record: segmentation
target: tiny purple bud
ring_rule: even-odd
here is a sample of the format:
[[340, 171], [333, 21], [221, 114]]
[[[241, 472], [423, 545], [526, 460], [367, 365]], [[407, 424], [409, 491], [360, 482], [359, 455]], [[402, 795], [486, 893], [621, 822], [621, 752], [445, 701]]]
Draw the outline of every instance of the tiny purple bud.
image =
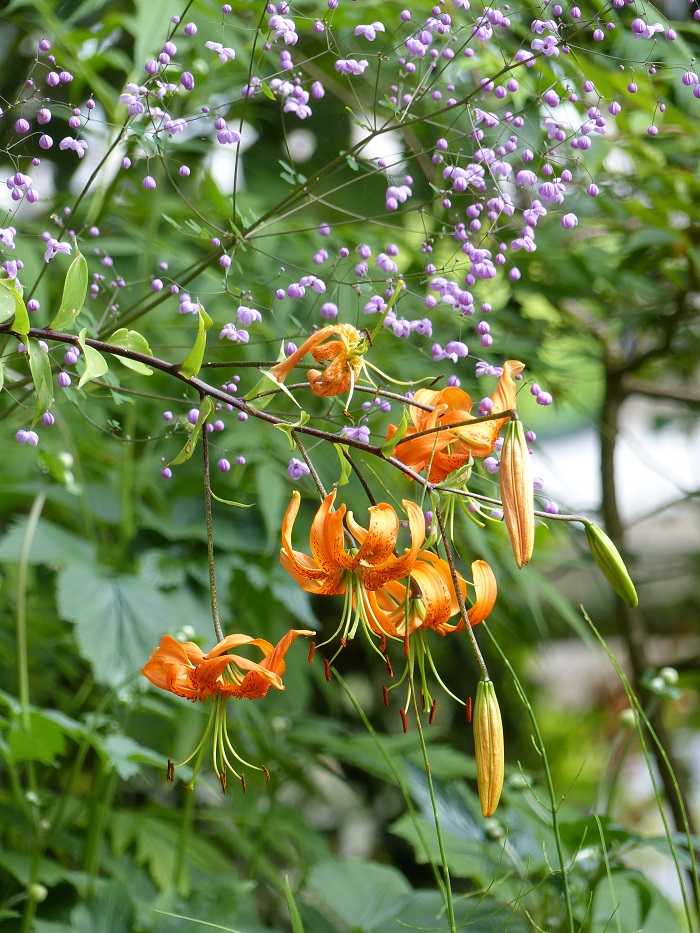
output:
[[165, 422], [169, 422], [173, 420], [174, 416], [172, 411], [167, 410], [163, 413], [162, 417]]
[[185, 25], [184, 30], [184, 35], [188, 37], [193, 37], [197, 32], [197, 27], [194, 22], [190, 22]]
[[188, 91], [193, 89], [195, 85], [195, 80], [193, 75], [189, 72], [186, 71], [181, 74], [180, 81], [181, 85]]
[[188, 411], [187, 418], [188, 422], [193, 425], [197, 422], [199, 414], [199, 410], [197, 408], [193, 408]]
[[172, 476], [172, 471], [169, 467], [165, 467], [165, 468], [161, 470], [161, 477], [167, 480], [169, 480]]
[[52, 426], [55, 422], [55, 418], [50, 411], [46, 411], [42, 416], [42, 424], [46, 427]]
[[70, 375], [66, 372], [61, 371], [57, 377], [57, 382], [58, 386], [62, 388], [68, 388], [71, 384], [71, 379]]
[[143, 188], [147, 190], [154, 190], [156, 187], [156, 180], [151, 176], [149, 175], [144, 177], [142, 184]]

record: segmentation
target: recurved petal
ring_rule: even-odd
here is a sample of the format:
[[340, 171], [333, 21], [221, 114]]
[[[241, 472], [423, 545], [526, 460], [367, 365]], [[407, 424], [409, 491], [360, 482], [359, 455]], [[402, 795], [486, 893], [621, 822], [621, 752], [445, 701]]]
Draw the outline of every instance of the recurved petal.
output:
[[497, 595], [497, 585], [495, 576], [487, 561], [477, 560], [471, 566], [476, 596], [474, 603], [468, 610], [469, 621], [473, 626], [485, 620], [493, 609]]
[[299, 492], [295, 490], [284, 517], [282, 525], [282, 548], [280, 554], [280, 559], [287, 570], [298, 582], [307, 581], [314, 583], [320, 583], [326, 579], [328, 571], [319, 565], [314, 559], [303, 553], [294, 550], [291, 543], [291, 536], [295, 520], [299, 510], [300, 500]]
[[509, 360], [504, 362], [503, 373], [500, 378], [497, 388], [491, 397], [494, 404], [493, 411], [496, 413], [509, 410], [514, 410], [516, 406], [516, 392], [517, 386], [513, 378], [523, 371], [525, 367], [524, 363], [514, 360]]
[[231, 634], [218, 643], [213, 649], [204, 656], [204, 660], [210, 660], [223, 654], [231, 649], [240, 647], [244, 645], [254, 645], [260, 648], [266, 657], [273, 649], [272, 644], [265, 640], [242, 634]]
[[320, 567], [329, 575], [334, 574], [340, 568], [348, 569], [353, 566], [353, 558], [345, 551], [344, 540], [345, 532], [343, 522], [346, 510], [346, 505], [342, 504], [333, 512], [333, 506], [337, 490], [333, 490], [324, 500], [319, 508], [312, 524], [310, 536], [310, 544], [313, 556]]
[[409, 428], [404, 439], [395, 447], [394, 456], [416, 472], [420, 472], [430, 464], [435, 462], [439, 455], [448, 445], [456, 440], [456, 435], [449, 431], [443, 431], [427, 434], [422, 434], [418, 437], [413, 437], [414, 429]]
[[353, 560], [354, 565], [367, 564], [374, 566], [384, 563], [391, 556], [396, 543], [399, 527], [398, 518], [393, 508], [388, 503], [380, 503], [368, 509], [370, 515], [369, 528], [366, 530], [355, 522], [352, 512], [348, 512], [346, 521], [348, 529], [360, 544], [359, 549]]
[[[280, 553], [280, 561], [282, 565], [304, 591], [319, 595], [336, 595], [345, 593], [345, 585], [342, 568], [338, 568], [334, 571], [329, 573], [318, 573], [311, 570], [311, 566], [316, 567], [315, 563], [307, 555], [297, 552], [292, 552], [295, 558], [294, 563], [283, 549]], [[309, 564], [309, 569], [300, 570], [305, 564]]]
[[362, 566], [360, 570], [363, 581], [368, 590], [378, 589], [390, 580], [399, 580], [409, 575], [412, 569], [425, 539], [425, 520], [423, 512], [417, 504], [404, 499], [402, 503], [407, 512], [411, 544], [398, 558], [392, 554], [381, 564], [370, 567]]
[[285, 664], [284, 657], [290, 646], [299, 636], [308, 637], [312, 636], [316, 633], [311, 630], [290, 630], [274, 647], [270, 652], [265, 651], [266, 657], [261, 663], [261, 666], [279, 675], [283, 675], [285, 668]]

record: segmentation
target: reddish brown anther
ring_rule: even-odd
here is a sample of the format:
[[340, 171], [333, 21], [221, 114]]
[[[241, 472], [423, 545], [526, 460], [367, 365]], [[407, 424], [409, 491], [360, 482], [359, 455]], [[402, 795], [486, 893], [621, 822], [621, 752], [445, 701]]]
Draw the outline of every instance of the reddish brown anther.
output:
[[389, 693], [387, 688], [386, 685], [382, 685], [382, 692], [384, 705], [387, 707], [389, 706]]
[[324, 671], [327, 682], [331, 682], [331, 667], [330, 663], [328, 659], [324, 659]]
[[384, 656], [387, 668], [388, 673], [390, 678], [394, 678], [393, 668], [389, 656], [385, 654]]
[[266, 783], [270, 783], [271, 776], [269, 771], [265, 766], [261, 766], [261, 769], [265, 775], [266, 779]]
[[168, 759], [166, 777], [167, 783], [173, 783], [175, 778], [175, 766], [174, 762], [170, 759]]
[[408, 732], [408, 721], [406, 713], [403, 707], [400, 711], [402, 722], [403, 730], [404, 734]]
[[243, 792], [245, 795], [246, 791], [246, 782], [245, 775], [241, 772], [240, 779], [241, 783]]
[[429, 724], [432, 725], [434, 721], [437, 710], [437, 699], [435, 699], [432, 705], [429, 716]]
[[226, 794], [227, 784], [227, 773], [224, 769], [219, 775], [222, 791], [224, 795]]
[[468, 697], [466, 701], [466, 719], [467, 723], [472, 723], [472, 698]]
[[308, 656], [308, 663], [312, 665], [316, 646], [315, 642], [312, 641], [310, 645]]

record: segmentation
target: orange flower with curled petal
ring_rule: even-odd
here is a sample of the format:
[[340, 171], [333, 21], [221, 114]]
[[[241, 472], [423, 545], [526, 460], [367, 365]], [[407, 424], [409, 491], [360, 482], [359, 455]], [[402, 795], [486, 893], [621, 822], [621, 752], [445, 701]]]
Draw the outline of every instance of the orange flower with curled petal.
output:
[[[191, 700], [203, 700], [215, 694], [225, 697], [256, 699], [264, 697], [270, 687], [279, 690], [284, 689], [281, 677], [285, 669], [284, 655], [297, 636], [315, 634], [305, 630], [292, 630], [275, 646], [263, 639], [238, 634], [230, 635], [206, 654], [193, 642], [180, 643], [166, 634], [141, 672], [156, 686]], [[236, 654], [228, 654], [229, 649], [245, 646], [252, 645], [260, 649], [264, 656], [260, 663]]]
[[[155, 686], [194, 701], [212, 698], [211, 712], [204, 734], [194, 750], [180, 765], [185, 764], [197, 755], [193, 778], [188, 786], [192, 787], [202, 761], [204, 748], [213, 732], [213, 764], [225, 793], [228, 770], [240, 779], [245, 791], [245, 778], [235, 770], [232, 759], [254, 769], [267, 771], [246, 761], [236, 752], [229, 738], [227, 723], [227, 702], [231, 697], [257, 699], [264, 697], [271, 687], [278, 690], [284, 689], [281, 677], [285, 670], [284, 656], [297, 636], [312, 636], [315, 632], [304, 630], [291, 630], [274, 646], [266, 640], [238, 634], [228, 636], [206, 654], [193, 642], [180, 643], [168, 635], [164, 635], [159, 646], [141, 671]], [[262, 651], [263, 660], [255, 662], [237, 654], [228, 654], [229, 649], [254, 646]], [[168, 761], [168, 781], [174, 780], [174, 763]]]
[[317, 362], [331, 361], [323, 371], [309, 370], [308, 375], [311, 388], [315, 395], [322, 397], [336, 396], [347, 391], [351, 392], [362, 368], [362, 357], [367, 347], [367, 336], [349, 324], [328, 325], [309, 336], [306, 340], [293, 354], [270, 369], [270, 373], [278, 383], [283, 383], [289, 373], [309, 351]]
[[[463, 629], [465, 624], [461, 618], [457, 624], [450, 624], [448, 620], [458, 613], [460, 609], [449, 564], [430, 551], [421, 551], [411, 573], [419, 595], [413, 592], [410, 584], [391, 582], [378, 591], [367, 593], [368, 618], [374, 630], [380, 633], [402, 637], [411, 634], [419, 628], [436, 630], [442, 635]], [[470, 624], [474, 626], [486, 618], [495, 604], [497, 589], [495, 577], [489, 565], [485, 561], [477, 560], [471, 566], [476, 595], [474, 603], [467, 611]], [[466, 597], [467, 583], [460, 577], [460, 588], [462, 599]]]
[[[300, 503], [299, 493], [295, 491], [283, 521], [280, 559], [283, 566], [304, 590], [319, 595], [345, 595], [345, 606], [336, 634], [341, 633], [341, 646], [354, 635], [360, 622], [367, 630], [372, 630], [364, 614], [367, 592], [378, 590], [389, 582], [407, 577], [412, 571], [425, 537], [425, 519], [421, 508], [415, 503], [404, 500], [410, 535], [410, 546], [401, 554], [395, 553], [399, 531], [399, 520], [392, 506], [384, 502], [369, 508], [370, 518], [368, 528], [361, 526], [343, 504], [334, 512], [335, 490], [324, 499], [313, 521], [310, 536], [311, 556], [293, 549], [291, 538]], [[355, 543], [346, 548], [346, 535]]]
[[[324, 499], [313, 521], [310, 536], [312, 557], [292, 549], [291, 534], [299, 510], [300, 494], [295, 491], [283, 521], [280, 558], [284, 567], [306, 591], [322, 595], [344, 594], [349, 582], [355, 577], [367, 590], [376, 590], [389, 581], [403, 578], [411, 572], [425, 537], [425, 518], [419, 505], [406, 500], [402, 501], [408, 515], [411, 544], [402, 555], [394, 555], [399, 529], [399, 520], [392, 506], [384, 502], [369, 508], [370, 520], [367, 530], [356, 522], [352, 512], [347, 512], [344, 503], [336, 510], [332, 509], [336, 494], [335, 490]], [[358, 546], [347, 550], [345, 545], [346, 530]]]
[[[492, 453], [499, 431], [508, 418], [498, 418], [473, 424], [457, 424], [477, 420], [471, 413], [472, 401], [468, 393], [457, 387], [450, 387], [437, 391], [419, 388], [413, 396], [415, 401], [432, 407], [431, 411], [411, 406], [412, 427], [407, 430], [405, 437], [396, 447], [393, 455], [416, 472], [429, 468], [429, 482], [440, 482], [450, 473], [464, 465], [473, 457], [485, 457]], [[504, 364], [497, 388], [491, 397], [494, 413], [512, 410], [516, 408], [516, 384], [513, 378], [524, 369], [524, 363], [508, 359]], [[387, 435], [389, 440], [398, 427], [390, 424]], [[445, 430], [435, 430], [445, 425]]]

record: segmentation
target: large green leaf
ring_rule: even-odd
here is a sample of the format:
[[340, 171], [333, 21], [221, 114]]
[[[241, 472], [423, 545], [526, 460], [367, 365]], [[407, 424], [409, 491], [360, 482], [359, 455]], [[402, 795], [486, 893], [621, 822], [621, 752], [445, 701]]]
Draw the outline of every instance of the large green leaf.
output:
[[350, 859], [328, 860], [316, 866], [311, 873], [308, 888], [315, 898], [323, 903], [331, 913], [346, 923], [351, 929], [371, 933], [385, 933], [390, 929], [401, 929], [396, 921], [412, 894], [411, 886], [406, 879], [398, 870], [381, 864]]
[[[92, 545], [79, 535], [74, 534], [43, 518], [38, 521], [36, 531], [32, 538], [28, 557], [29, 563], [65, 566], [72, 564], [83, 567], [94, 560], [94, 551]], [[27, 517], [21, 517], [11, 525], [0, 541], [0, 562], [18, 562], [26, 533]]]
[[121, 685], [138, 673], [158, 644], [163, 633], [177, 625], [176, 600], [156, 590], [144, 580], [134, 576], [108, 576], [95, 568], [72, 565], [58, 575], [57, 596], [59, 615], [76, 625], [76, 639], [81, 656], [91, 664], [96, 681], [109, 686]]
[[56, 758], [65, 752], [66, 740], [64, 731], [60, 725], [40, 713], [35, 712], [30, 715], [30, 730], [19, 728], [10, 732], [8, 739], [8, 745], [11, 757], [14, 762], [25, 761], [37, 761], [47, 764], [52, 764]]
[[101, 882], [94, 893], [88, 896], [74, 908], [71, 914], [72, 927], [75, 933], [95, 933], [101, 931], [112, 933], [132, 933], [134, 909], [128, 889], [122, 881]]

